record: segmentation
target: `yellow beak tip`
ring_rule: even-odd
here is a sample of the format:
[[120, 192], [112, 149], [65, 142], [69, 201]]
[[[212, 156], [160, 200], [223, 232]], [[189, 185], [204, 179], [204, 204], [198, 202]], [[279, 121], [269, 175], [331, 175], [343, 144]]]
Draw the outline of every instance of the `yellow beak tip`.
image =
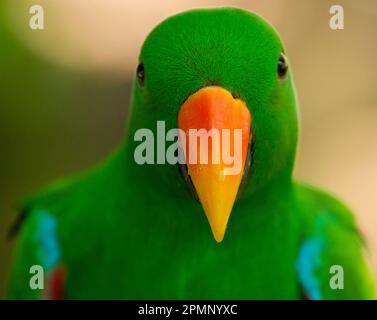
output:
[[215, 234], [215, 233], [213, 234], [215, 239], [217, 243], [221, 243], [222, 242], [224, 237], [224, 233], [220, 234]]
[[213, 236], [217, 243], [221, 243], [223, 241], [226, 230], [226, 225], [221, 227], [217, 226], [215, 226], [210, 223], [211, 228]]

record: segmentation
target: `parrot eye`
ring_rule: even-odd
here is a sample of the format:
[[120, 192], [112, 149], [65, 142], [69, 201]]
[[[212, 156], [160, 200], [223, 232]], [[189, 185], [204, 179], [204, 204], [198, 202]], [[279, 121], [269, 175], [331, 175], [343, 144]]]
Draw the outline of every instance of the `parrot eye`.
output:
[[278, 61], [277, 69], [278, 77], [279, 80], [283, 80], [286, 78], [288, 69], [288, 63], [286, 58], [284, 54], [282, 53], [281, 52]]
[[136, 74], [137, 76], [138, 82], [140, 86], [140, 87], [144, 87], [145, 74], [144, 67], [143, 63], [140, 63], [137, 68]]

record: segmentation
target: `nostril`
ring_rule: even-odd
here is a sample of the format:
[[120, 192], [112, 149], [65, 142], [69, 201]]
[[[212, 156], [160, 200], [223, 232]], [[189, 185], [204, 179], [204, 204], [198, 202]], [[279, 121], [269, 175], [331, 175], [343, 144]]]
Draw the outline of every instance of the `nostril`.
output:
[[232, 93], [233, 98], [235, 99], [239, 99], [240, 98], [240, 94], [238, 93]]

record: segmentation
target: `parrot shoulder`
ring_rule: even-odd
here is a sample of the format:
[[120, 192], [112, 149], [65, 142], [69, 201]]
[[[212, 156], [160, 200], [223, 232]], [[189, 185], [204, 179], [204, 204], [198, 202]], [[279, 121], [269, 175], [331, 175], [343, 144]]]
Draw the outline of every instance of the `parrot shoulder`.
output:
[[[70, 199], [75, 191], [76, 183], [66, 181], [53, 185], [30, 197], [24, 200], [18, 215], [8, 233], [8, 238], [11, 239], [17, 237], [17, 243], [13, 265], [8, 291], [9, 297], [16, 298], [37, 299], [35, 298], [52, 299], [57, 299], [62, 298], [62, 293], [66, 271], [62, 259], [62, 248], [58, 233], [58, 225], [62, 215], [68, 205]], [[41, 267], [44, 275], [43, 279], [45, 290], [30, 290], [30, 283], [32, 275], [32, 271], [37, 272]]]
[[358, 232], [356, 228], [356, 222], [352, 212], [342, 201], [322, 190], [305, 184], [296, 184], [296, 191], [299, 208], [308, 224], [309, 229], [313, 226], [313, 222], [322, 216], [325, 211], [331, 220], [336, 221], [336, 223], [344, 228]]
[[64, 206], [64, 204], [74, 192], [76, 183], [68, 180], [53, 184], [38, 192], [27, 197], [23, 200], [13, 223], [8, 231], [8, 239], [11, 239], [17, 236], [22, 230], [24, 225], [29, 218], [35, 215], [42, 210], [49, 211], [52, 215], [56, 216]]
[[358, 228], [353, 213], [342, 202], [327, 193], [312, 187], [302, 185], [298, 187], [298, 202], [303, 222], [304, 220], [302, 239], [299, 249], [296, 265], [300, 284], [306, 296], [311, 299], [362, 299], [374, 297], [373, 282], [365, 256], [365, 242]]

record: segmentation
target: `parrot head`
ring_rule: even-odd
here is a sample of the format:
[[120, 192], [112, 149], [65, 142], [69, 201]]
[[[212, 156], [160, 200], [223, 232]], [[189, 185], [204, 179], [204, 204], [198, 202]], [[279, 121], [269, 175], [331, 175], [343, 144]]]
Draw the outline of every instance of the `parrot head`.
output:
[[[184, 148], [186, 164], [178, 164], [180, 170], [169, 164], [154, 166], [154, 174], [159, 177], [159, 189], [174, 193], [175, 181], [181, 181], [194, 191], [193, 197], [199, 201], [206, 215], [216, 241], [221, 243], [235, 202], [252, 196], [258, 190], [266, 189], [277, 179], [291, 179], [297, 139], [297, 115], [293, 82], [285, 51], [276, 31], [260, 17], [243, 10], [230, 8], [192, 10], [170, 17], [155, 28], [146, 39], [141, 51], [133, 88], [129, 133], [133, 135], [138, 128], [154, 128], [157, 121], [165, 121], [166, 130], [180, 128], [187, 138]], [[212, 132], [205, 148], [187, 143], [190, 139], [190, 130], [205, 129], [207, 133]], [[195, 153], [199, 154], [205, 150], [209, 161], [188, 161], [189, 156]], [[230, 150], [228, 157], [233, 155], [233, 163], [224, 160], [226, 147]]]

